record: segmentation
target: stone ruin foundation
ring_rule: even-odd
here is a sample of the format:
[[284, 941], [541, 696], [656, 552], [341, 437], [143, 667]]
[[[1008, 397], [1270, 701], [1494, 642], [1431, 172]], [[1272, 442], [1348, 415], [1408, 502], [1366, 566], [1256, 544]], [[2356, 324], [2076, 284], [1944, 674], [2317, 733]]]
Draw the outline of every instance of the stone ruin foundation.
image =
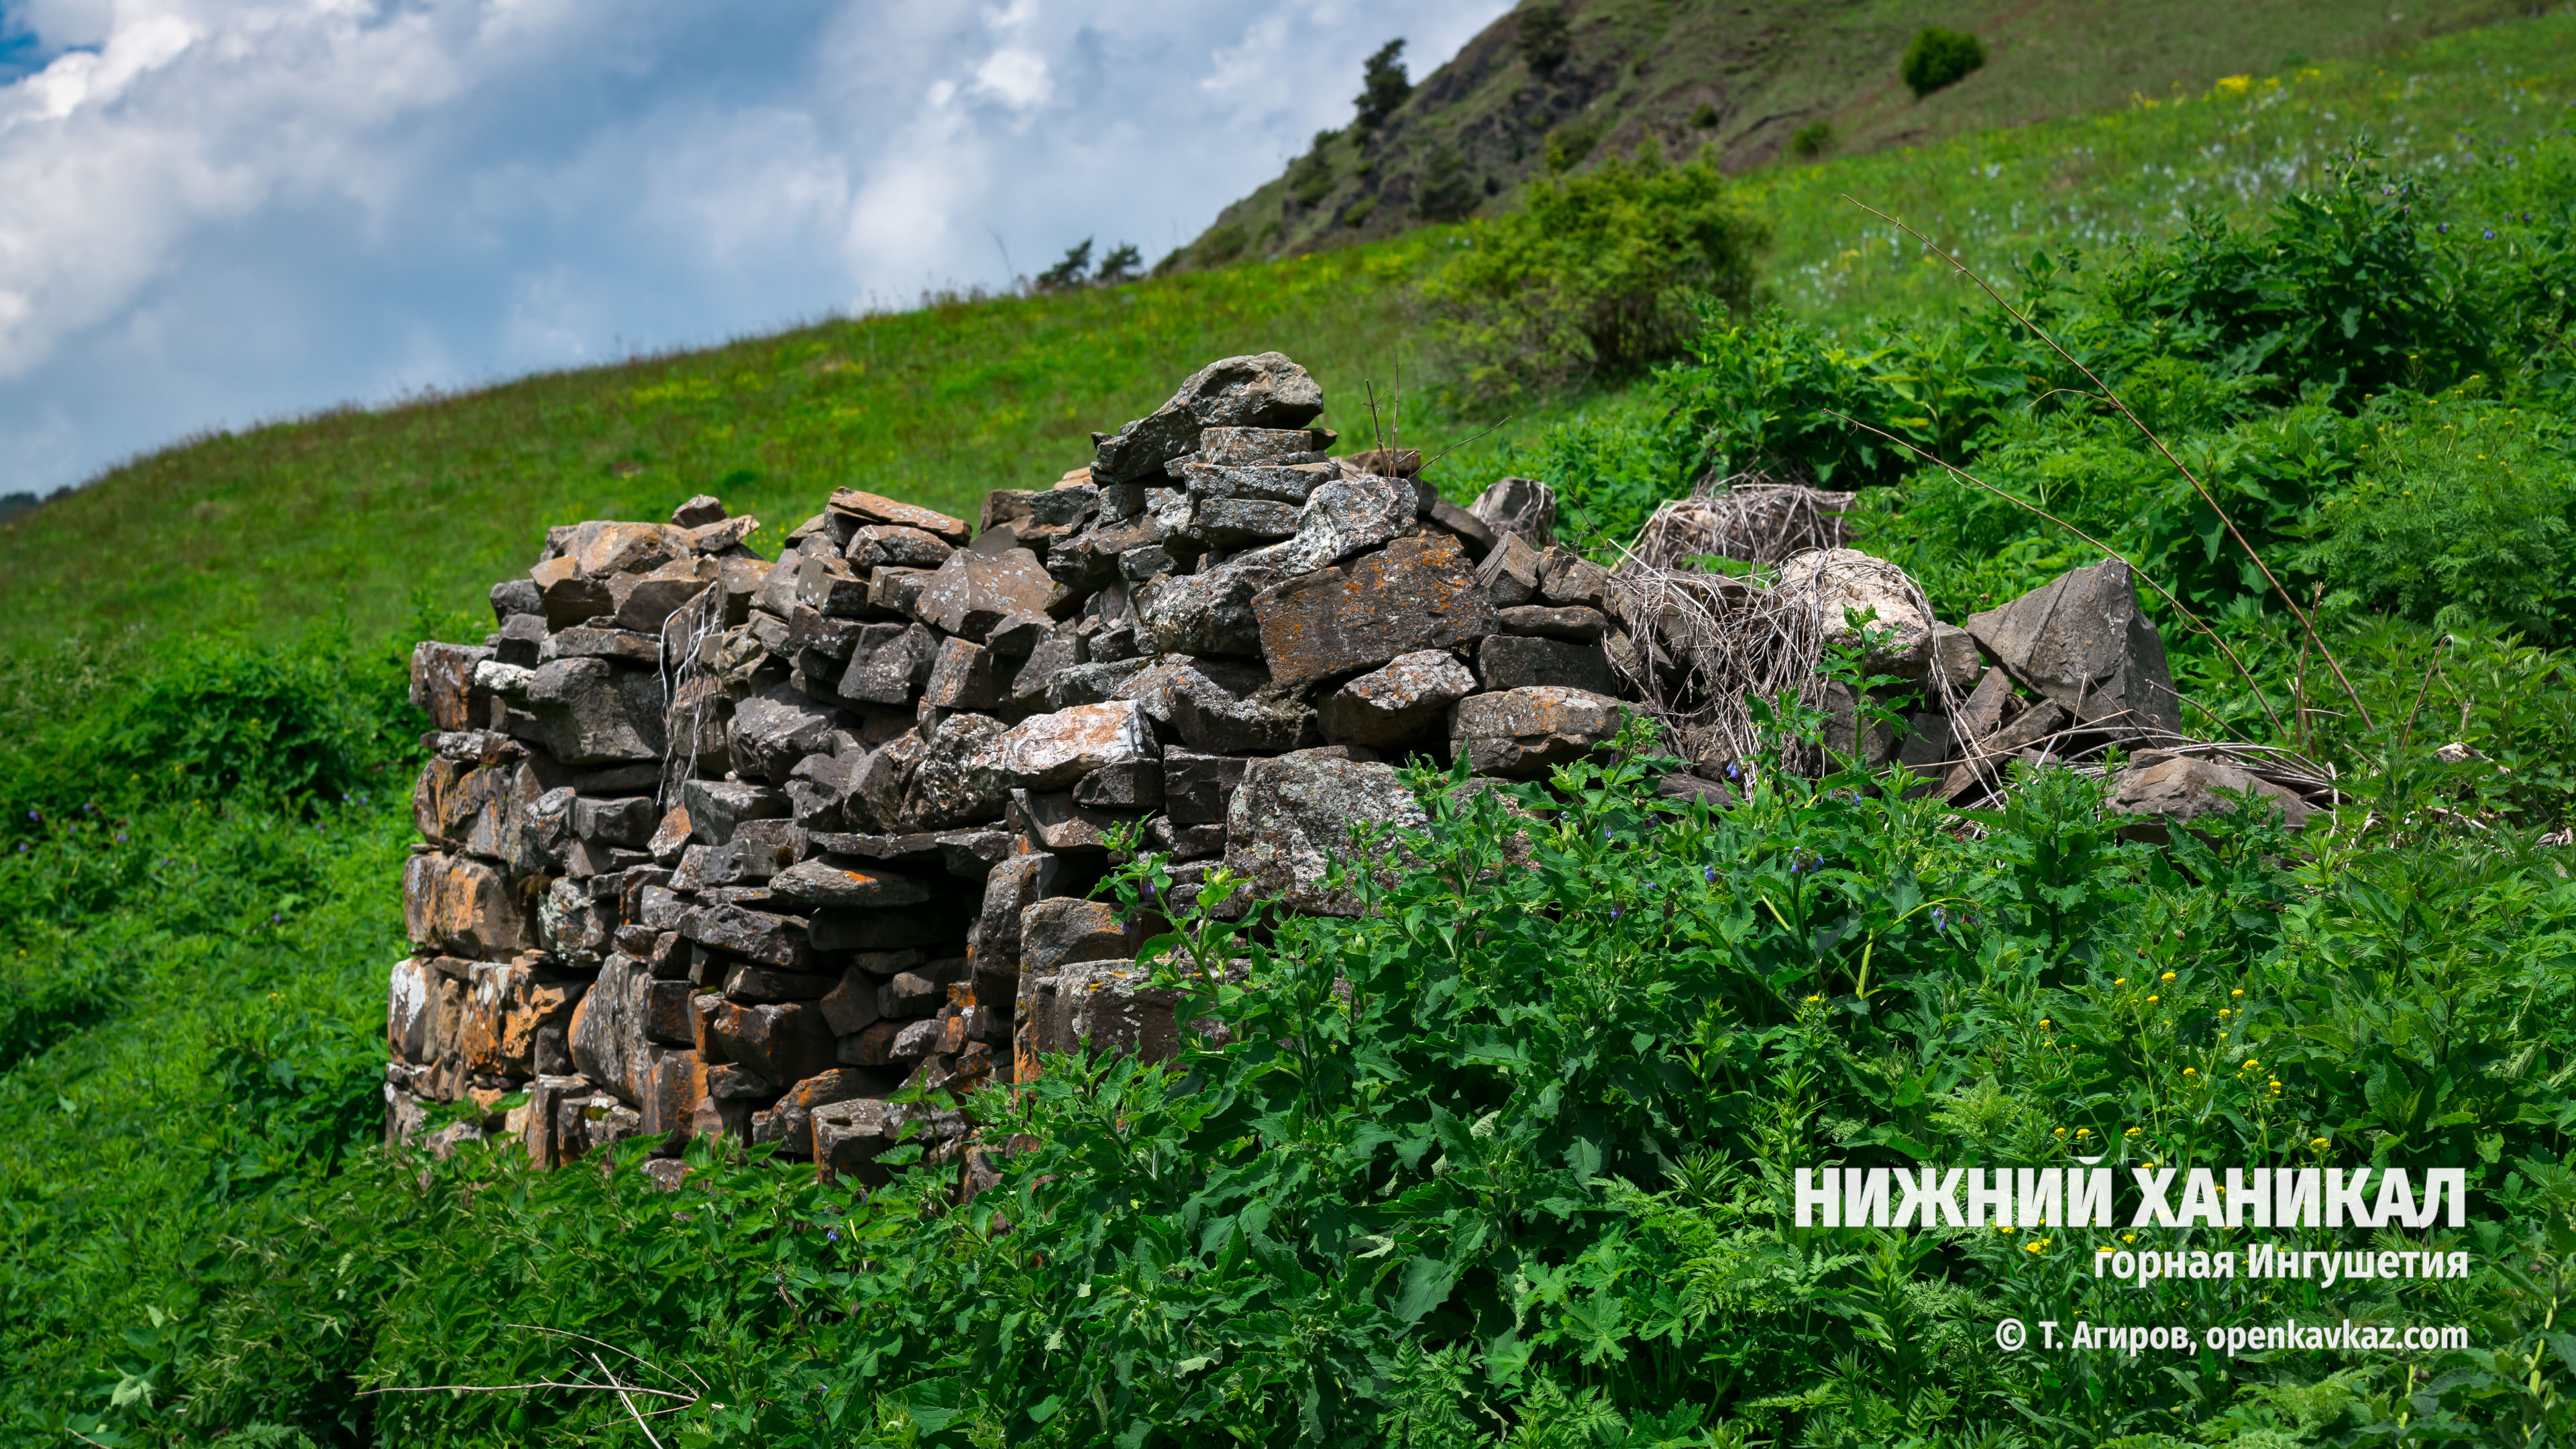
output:
[[[412, 656], [412, 697], [436, 725], [413, 801], [420, 834], [402, 885], [411, 953], [391, 969], [388, 1139], [514, 1135], [540, 1167], [637, 1135], [657, 1143], [648, 1171], [675, 1184], [688, 1138], [718, 1132], [871, 1181], [897, 1140], [920, 1141], [971, 1190], [983, 1169], [964, 1115], [890, 1097], [1033, 1078], [1043, 1055], [1082, 1046], [1169, 1055], [1177, 1025], [1133, 956], [1145, 930], [1090, 898], [1121, 826], [1170, 858], [1181, 903], [1221, 864], [1294, 911], [1347, 912], [1323, 879], [1352, 822], [1422, 823], [1393, 763], [1414, 755], [1520, 780], [1596, 751], [1634, 710], [1657, 715], [1691, 763], [1662, 792], [1726, 804], [1754, 616], [1768, 668], [1829, 715], [1829, 745], [1914, 772], [1915, 791], [1971, 803], [2002, 787], [2009, 759], [2148, 745], [2118, 783], [2125, 807], [2173, 821], [2224, 806], [2209, 786], [2265, 789], [2301, 818], [2299, 791], [2207, 756], [2185, 734], [2162, 647], [2120, 562], [2092, 566], [1952, 628], [1895, 566], [1842, 547], [1803, 547], [1748, 580], [1684, 574], [1633, 553], [1617, 573], [1553, 543], [1554, 499], [1543, 484], [1509, 478], [1461, 510], [1419, 480], [1420, 455], [1386, 448], [1336, 457], [1315, 381], [1278, 353], [1214, 362], [1049, 489], [992, 491], [975, 523], [847, 488], [765, 560], [745, 545], [758, 524], [699, 497], [663, 524], [593, 521], [551, 529], [536, 565], [490, 591], [497, 628], [478, 644], [420, 643]], [[1812, 668], [1850, 607], [1876, 610], [1880, 669], [1928, 701], [1904, 731], [1861, 731], [1856, 703]], [[1784, 500], [1772, 489], [1651, 525], [1817, 543], [1844, 496]], [[437, 1104], [479, 1107], [428, 1131]], [[1751, 528], [1790, 507], [1807, 523]]]

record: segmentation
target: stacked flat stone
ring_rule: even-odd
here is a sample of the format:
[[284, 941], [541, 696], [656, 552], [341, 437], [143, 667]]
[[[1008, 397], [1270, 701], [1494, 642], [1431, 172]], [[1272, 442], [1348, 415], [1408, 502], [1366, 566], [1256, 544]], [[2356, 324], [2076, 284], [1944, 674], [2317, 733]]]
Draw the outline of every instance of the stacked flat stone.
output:
[[[661, 524], [593, 522], [552, 530], [537, 566], [491, 591], [498, 627], [480, 646], [422, 643], [413, 655], [413, 697], [438, 726], [414, 799], [422, 837], [404, 880], [412, 954], [393, 969], [388, 1133], [418, 1135], [433, 1104], [472, 1101], [488, 1112], [445, 1133], [513, 1132], [543, 1166], [637, 1134], [656, 1140], [662, 1176], [691, 1134], [721, 1132], [871, 1179], [878, 1154], [904, 1139], [976, 1171], [963, 1117], [888, 1097], [1034, 1077], [1043, 1056], [1080, 1045], [1169, 1052], [1176, 1023], [1133, 959], [1145, 927], [1088, 898], [1123, 827], [1170, 857], [1182, 902], [1221, 863], [1296, 911], [1353, 911], [1324, 878], [1353, 823], [1419, 824], [1424, 817], [1390, 762], [1418, 754], [1521, 780], [1596, 750], [1619, 728], [1643, 666], [1613, 575], [1549, 542], [1552, 496], [1516, 478], [1462, 511], [1419, 482], [1420, 455], [1390, 449], [1335, 458], [1314, 379], [1275, 352], [1212, 363], [1153, 414], [1096, 438], [1092, 462], [1046, 489], [992, 492], [977, 523], [845, 488], [770, 561], [743, 546], [757, 524], [700, 497]], [[1972, 640], [1913, 611], [1900, 572], [1839, 550], [1801, 565], [1895, 624], [1898, 662], [1947, 671], [1981, 709], [1992, 678]], [[2163, 657], [2107, 685], [2042, 622], [2023, 630], [2013, 674], [2073, 680], [2072, 712], [2150, 689]], [[1917, 721], [1935, 775], [1956, 749], [1946, 717]], [[1705, 778], [1669, 782], [1676, 794], [1723, 795]], [[1915, 741], [1861, 742], [1882, 758]]]

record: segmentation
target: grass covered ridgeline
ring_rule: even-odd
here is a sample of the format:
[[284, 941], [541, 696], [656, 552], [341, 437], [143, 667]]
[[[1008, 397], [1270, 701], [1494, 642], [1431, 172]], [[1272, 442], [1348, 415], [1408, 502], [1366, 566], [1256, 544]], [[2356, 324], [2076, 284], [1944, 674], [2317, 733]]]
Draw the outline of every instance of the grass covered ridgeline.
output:
[[[1322, 134], [1276, 178], [1235, 204], [1164, 265], [1205, 266], [1383, 238], [1415, 226], [1511, 210], [1528, 182], [1585, 168], [1650, 140], [1679, 155], [1710, 147], [1732, 173], [1832, 156], [1919, 155], [1969, 134], [2116, 111], [2141, 99], [2196, 95], [2224, 75], [2288, 75], [2317, 64], [2370, 67], [2438, 34], [2525, 18], [2537, 7], [2472, 0], [2383, 8], [2305, 0], [2167, 0], [2156, 5], [1936, 0], [1777, 0], [1758, 6], [1635, 0], [1534, 0], [1516, 7], [1405, 91], [1361, 101], [1353, 124]], [[1969, 31], [1983, 42], [1981, 65], [1921, 96], [1900, 80], [1906, 55], [1928, 26]]]
[[[421, 597], [440, 611], [479, 610], [489, 581], [524, 568], [546, 527], [587, 517], [656, 517], [703, 490], [784, 530], [849, 482], [968, 514], [986, 488], [1042, 484], [1085, 459], [1088, 432], [1143, 413], [1199, 364], [1231, 352], [1277, 347], [1315, 370], [1346, 436], [1367, 434], [1366, 384], [1405, 393], [1404, 440], [1441, 450], [1493, 423], [1436, 403], [1435, 351], [1411, 304], [1412, 286], [1475, 231], [1436, 227], [1393, 242], [1298, 261], [826, 323], [691, 353], [529, 378], [467, 393], [247, 428], [152, 453], [0, 526], [0, 644], [136, 623], [167, 632], [226, 626], [284, 638], [311, 620], [347, 617], [362, 637], [399, 625]], [[1989, 269], [2039, 248], [2171, 232], [2194, 204], [2242, 219], [2325, 173], [2361, 129], [2401, 164], [2434, 171], [2509, 154], [2536, 133], [2564, 128], [2576, 78], [2576, 17], [2553, 15], [2449, 36], [2384, 60], [2268, 70], [2278, 56], [2248, 56], [2249, 79], [2173, 103], [1968, 136], [1919, 149], [1764, 171], [1741, 180], [1736, 195], [1775, 237], [1761, 272], [1767, 290], [1804, 321], [1904, 317], [1955, 303], [1957, 285], [1839, 198], [1847, 192], [1915, 222]], [[1651, 398], [1600, 392], [1515, 403], [1501, 432], [1444, 460], [1443, 484], [1462, 494], [1524, 464], [1492, 450], [1575, 412], [1620, 417]]]

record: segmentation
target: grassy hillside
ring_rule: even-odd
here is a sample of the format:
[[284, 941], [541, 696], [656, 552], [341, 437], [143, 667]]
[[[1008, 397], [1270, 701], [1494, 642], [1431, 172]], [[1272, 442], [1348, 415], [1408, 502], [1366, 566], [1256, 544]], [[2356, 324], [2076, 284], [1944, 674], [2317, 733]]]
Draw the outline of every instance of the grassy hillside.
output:
[[[1316, 369], [1345, 431], [1365, 430], [1364, 381], [1421, 395], [1426, 366], [1404, 287], [1473, 233], [1439, 227], [1368, 247], [1104, 289], [941, 305], [910, 313], [834, 322], [685, 354], [534, 378], [380, 409], [350, 409], [173, 446], [0, 525], [0, 644], [138, 624], [155, 632], [220, 626], [272, 633], [342, 613], [364, 635], [412, 617], [415, 599], [440, 611], [477, 610], [488, 582], [525, 567], [545, 526], [591, 516], [657, 516], [690, 493], [711, 490], [783, 531], [845, 482], [969, 511], [986, 488], [1039, 483], [1084, 460], [1088, 434], [1148, 409], [1194, 366], [1225, 353], [1277, 347]], [[1957, 301], [1959, 289], [1838, 198], [1845, 191], [1883, 205], [1992, 263], [2044, 242], [2100, 241], [2132, 228], [2166, 229], [2192, 204], [2249, 214], [2317, 169], [2354, 130], [2370, 129], [2400, 158], [2437, 167], [2462, 163], [2559, 124], [2576, 86], [2576, 21], [2556, 16], [2454, 35], [2384, 61], [2326, 64], [2101, 116], [1963, 137], [1933, 147], [1761, 172], [1744, 184], [1779, 236], [1767, 269], [1776, 295], [1803, 314], [1848, 317]], [[1465, 487], [1506, 466], [1494, 446], [1531, 435], [1552, 413], [1523, 417], [1449, 460], [1449, 481]], [[1486, 426], [1416, 401], [1406, 414], [1405, 440], [1443, 447]]]
[[[1336, 247], [1511, 205], [1519, 184], [1652, 141], [1676, 156], [1712, 147], [1727, 171], [1748, 172], [1792, 156], [1791, 140], [1806, 131], [1813, 156], [1926, 146], [1974, 132], [2120, 109], [2136, 99], [2200, 92], [2225, 75], [2292, 72], [2312, 63], [2376, 61], [2432, 36], [2529, 13], [2534, 7], [2484, 0], [2385, 8], [2336, 0], [2165, 0], [2152, 6], [2096, 0], [1778, 0], [1758, 5], [1661, 0], [1562, 0], [1569, 46], [1561, 62], [1534, 70], [1524, 43], [1534, 15], [1560, 0], [1527, 0], [1421, 79], [1410, 100], [1372, 134], [1355, 124], [1325, 135], [1279, 177], [1235, 204], [1167, 265], [1198, 266]], [[1978, 35], [1990, 58], [1966, 79], [1918, 100], [1898, 76], [1910, 37], [1929, 24]]]
[[[630, 1173], [528, 1173], [506, 1150], [426, 1163], [370, 1149], [416, 730], [385, 623], [471, 604], [550, 521], [659, 508], [703, 486], [786, 522], [843, 477], [963, 505], [985, 485], [1039, 480], [1209, 352], [1274, 342], [1319, 364], [1353, 427], [1353, 384], [1409, 356], [1402, 284], [1476, 233], [1440, 230], [1306, 262], [869, 321], [187, 445], [0, 528], [13, 649], [0, 649], [0, 1374], [0, 1442], [127, 1446], [598, 1445], [1277, 1445], [2304, 1449], [2576, 1442], [2567, 1286], [2576, 1276], [2576, 903], [2562, 831], [2576, 812], [2575, 396], [2564, 281], [2576, 244], [2576, 140], [2565, 137], [2576, 24], [2551, 20], [2452, 37], [2404, 58], [1759, 178], [1785, 310], [1711, 331], [1649, 384], [1521, 420], [1450, 476], [1516, 465], [1565, 483], [1572, 517], [1628, 523], [1722, 452], [1830, 461], [1879, 479], [1860, 524], [1955, 616], [2093, 556], [2008, 503], [1854, 450], [1825, 407], [1883, 418], [2139, 558], [2250, 661], [2246, 680], [2167, 617], [2181, 687], [2226, 728], [2317, 751], [2358, 802], [2294, 841], [2270, 818], [2206, 816], [2167, 851], [2117, 839], [2094, 780], [2050, 770], [1974, 832], [1857, 768], [1817, 782], [1769, 769], [1739, 809], [1661, 819], [1634, 762], [1573, 773], [1542, 819], [1478, 795], [1372, 879], [1373, 910], [1248, 941], [1191, 921], [1210, 960], [1248, 952], [1260, 986], [1203, 1003], [1238, 1047], [1165, 1072], [1059, 1061], [1036, 1093], [975, 1108], [1038, 1139], [971, 1211], [944, 1211], [919, 1177], [874, 1194], [696, 1148], [694, 1188], [665, 1196]], [[2467, 1278], [2103, 1283], [2091, 1250], [2235, 1248], [2199, 1228], [1807, 1234], [1781, 1226], [1786, 1166], [2055, 1163], [2071, 1148], [2129, 1165], [2461, 1164], [2474, 1186], [2467, 1230], [2383, 1231], [2367, 1247], [2468, 1254]], [[2056, 364], [1833, 198], [1874, 195], [1988, 258], [2153, 225], [2206, 198], [2248, 221], [2061, 272], [2052, 315], [2170, 435], [2317, 611], [2353, 692], [2339, 690], [2178, 482], [2124, 427], [2056, 396]], [[2067, 1325], [2460, 1325], [2467, 1351], [1995, 1353], [2002, 1318]], [[641, 1432], [613, 1396], [577, 1391], [371, 1393], [579, 1378], [570, 1332], [667, 1370], [688, 1399]], [[2423, 212], [2321, 164], [2353, 124], [2376, 126], [2440, 183]], [[2325, 327], [2345, 222], [2390, 266], [2359, 278], [2368, 327]], [[48, 630], [124, 620], [149, 630], [38, 651]], [[203, 623], [253, 625], [276, 638], [210, 645]]]

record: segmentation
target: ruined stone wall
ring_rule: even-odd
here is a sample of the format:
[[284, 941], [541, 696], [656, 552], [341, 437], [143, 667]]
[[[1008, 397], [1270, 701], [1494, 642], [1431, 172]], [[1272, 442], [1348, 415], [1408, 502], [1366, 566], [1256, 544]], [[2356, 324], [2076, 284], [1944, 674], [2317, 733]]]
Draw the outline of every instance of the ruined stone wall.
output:
[[[1651, 615], [1612, 573], [1550, 543], [1547, 490], [1510, 479], [1462, 511], [1417, 482], [1414, 454], [1333, 455], [1315, 382], [1284, 356], [1215, 362], [1152, 415], [1097, 438], [1093, 461], [1048, 489], [992, 492], [975, 523], [846, 488], [767, 561], [743, 545], [757, 524], [695, 498], [666, 523], [590, 522], [551, 530], [533, 568], [491, 590], [497, 629], [479, 644], [422, 643], [413, 655], [413, 697], [438, 726], [414, 798], [422, 837], [403, 880], [411, 954], [392, 969], [388, 1133], [418, 1135], [434, 1103], [481, 1105], [441, 1134], [514, 1133], [541, 1166], [638, 1134], [660, 1143], [659, 1175], [691, 1134], [721, 1131], [860, 1175], [907, 1129], [971, 1173], [962, 1117], [886, 1101], [905, 1086], [954, 1090], [1034, 1074], [1040, 1055], [1080, 1044], [1169, 1051], [1172, 1017], [1131, 960], [1143, 929], [1086, 897], [1107, 867], [1108, 832], [1131, 823], [1172, 862], [1181, 900], [1221, 862], [1294, 910], [1349, 910], [1324, 887], [1325, 864], [1353, 821], [1419, 822], [1391, 761], [1418, 754], [1524, 779], [1600, 746], [1665, 657]], [[1896, 569], [1845, 549], [1790, 560], [1831, 620], [1862, 604], [1893, 628], [1886, 664], [1940, 686], [1905, 738], [1863, 738], [1848, 698], [1838, 704], [1845, 747], [1917, 767], [1927, 790], [1973, 794], [2007, 757], [2117, 714], [2174, 727], [2171, 681], [2123, 572], [2081, 571], [1960, 631], [1937, 623]], [[1723, 800], [1723, 759], [1666, 781], [1668, 793]]]

